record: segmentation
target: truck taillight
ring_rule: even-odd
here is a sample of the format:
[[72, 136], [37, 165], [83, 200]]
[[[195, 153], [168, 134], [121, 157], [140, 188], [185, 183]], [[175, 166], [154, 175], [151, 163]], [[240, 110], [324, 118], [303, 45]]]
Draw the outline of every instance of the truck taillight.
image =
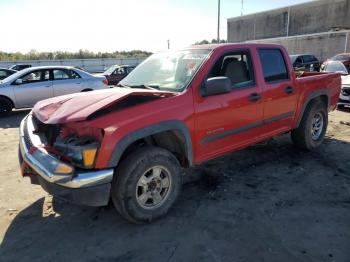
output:
[[103, 82], [103, 84], [108, 85], [108, 81], [109, 80], [105, 79], [101, 82]]

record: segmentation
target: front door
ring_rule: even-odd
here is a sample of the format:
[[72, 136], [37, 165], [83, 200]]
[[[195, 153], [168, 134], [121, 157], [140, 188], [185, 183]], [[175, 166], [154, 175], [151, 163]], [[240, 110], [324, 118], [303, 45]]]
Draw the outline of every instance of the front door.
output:
[[198, 156], [197, 162], [202, 162], [238, 148], [254, 142], [258, 138], [260, 134], [263, 115], [262, 91], [257, 82], [254, 73], [252, 58], [250, 50], [234, 50], [223, 55], [216, 61], [207, 78], [222, 76], [226, 76], [230, 79], [232, 87], [231, 92], [212, 96], [198, 96], [195, 105], [195, 122], [197, 133], [196, 155]]
[[12, 83], [15, 96], [16, 100], [17, 107], [21, 108], [28, 107], [32, 107], [37, 102], [44, 99], [51, 98], [53, 94], [52, 86], [52, 82], [50, 79], [49, 70], [36, 70], [19, 77], [23, 80], [21, 84]]

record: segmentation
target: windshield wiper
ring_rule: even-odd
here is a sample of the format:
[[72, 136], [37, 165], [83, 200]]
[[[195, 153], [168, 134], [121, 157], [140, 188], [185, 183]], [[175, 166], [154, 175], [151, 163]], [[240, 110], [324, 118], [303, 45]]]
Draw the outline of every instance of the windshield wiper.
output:
[[120, 87], [130, 88], [131, 87], [126, 85], [119, 83], [115, 86]]
[[141, 84], [143, 85], [138, 85], [130, 86], [128, 87], [135, 88], [149, 89], [152, 90], [160, 90], [160, 87], [156, 85], [149, 85]]

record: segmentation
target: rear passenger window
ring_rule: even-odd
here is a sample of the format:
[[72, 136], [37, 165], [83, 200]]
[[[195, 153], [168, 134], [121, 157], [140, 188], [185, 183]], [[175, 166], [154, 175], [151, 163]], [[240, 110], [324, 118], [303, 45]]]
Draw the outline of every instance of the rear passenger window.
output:
[[220, 76], [224, 76], [228, 77], [231, 81], [232, 89], [245, 87], [249, 86], [253, 86], [255, 84], [253, 68], [251, 59], [249, 51], [241, 51], [229, 53], [225, 55], [218, 59], [207, 78], [217, 77]]
[[270, 82], [289, 79], [287, 68], [281, 50], [277, 49], [262, 49], [258, 50], [263, 70], [264, 77], [266, 82]]

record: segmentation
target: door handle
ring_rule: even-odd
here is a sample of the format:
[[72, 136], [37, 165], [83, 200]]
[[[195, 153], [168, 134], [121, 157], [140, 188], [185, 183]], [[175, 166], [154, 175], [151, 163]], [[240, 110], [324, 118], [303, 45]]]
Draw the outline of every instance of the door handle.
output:
[[248, 101], [254, 102], [259, 100], [260, 98], [261, 100], [261, 95], [257, 93], [253, 93], [251, 94], [250, 94], [248, 98], [250, 100]]
[[48, 86], [44, 86], [47, 87], [51, 87], [51, 85], [46, 85]]
[[294, 92], [294, 88], [290, 86], [289, 86], [285, 88], [285, 93], [290, 94]]
[[82, 83], [79, 82], [75, 84], [77, 84], [77, 85]]

